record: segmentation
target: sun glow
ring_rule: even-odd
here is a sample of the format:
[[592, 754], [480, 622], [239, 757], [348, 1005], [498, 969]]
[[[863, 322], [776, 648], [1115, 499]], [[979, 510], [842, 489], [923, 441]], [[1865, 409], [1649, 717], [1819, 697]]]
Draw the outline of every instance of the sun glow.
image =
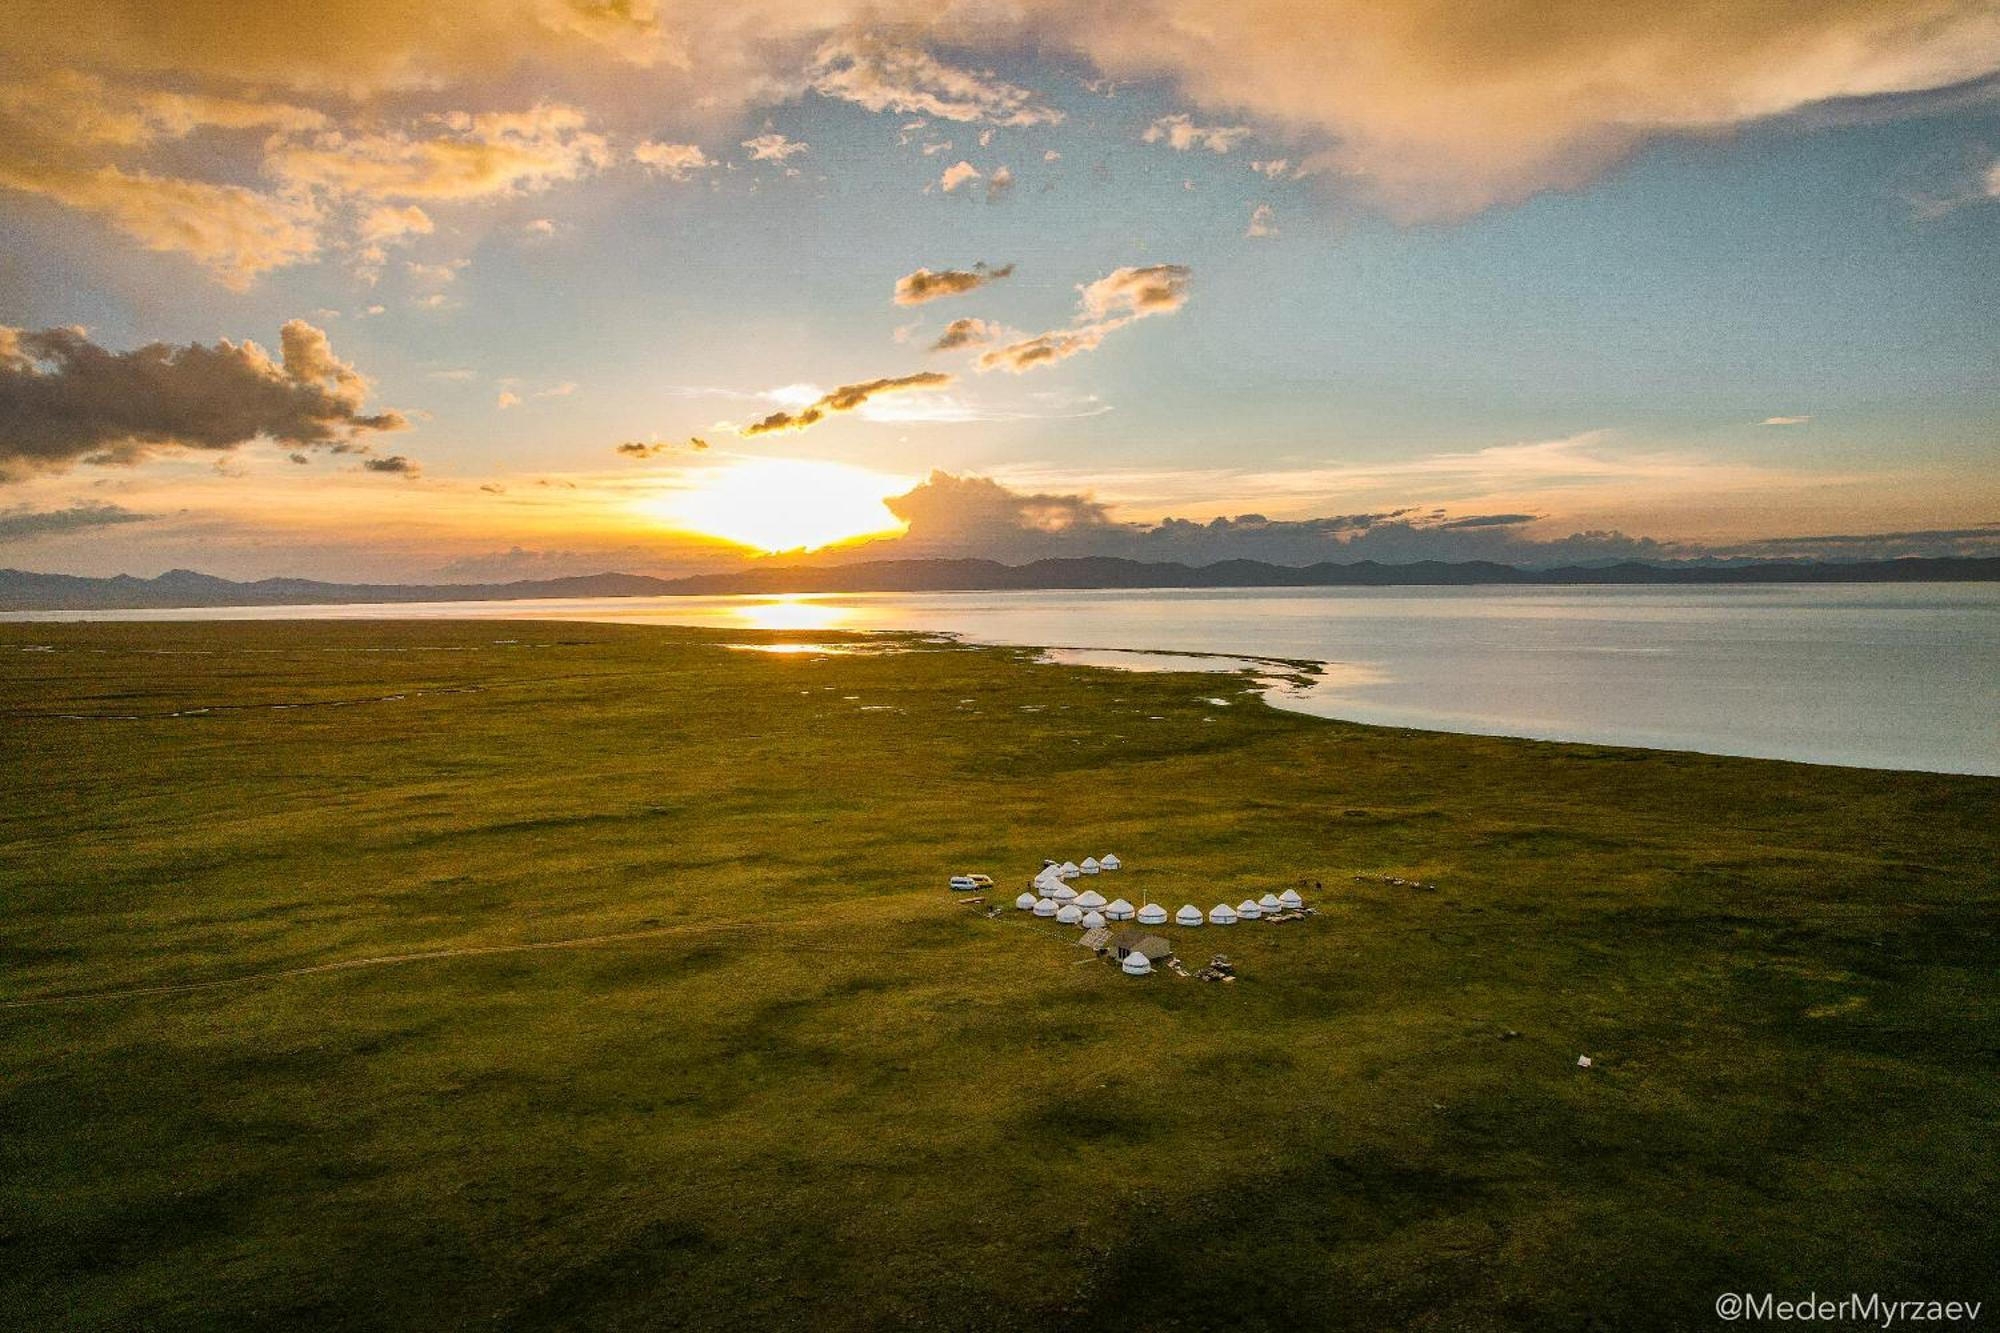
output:
[[907, 526], [886, 507], [884, 499], [911, 487], [911, 480], [834, 462], [772, 458], [738, 460], [690, 478], [687, 488], [643, 503], [644, 511], [681, 529], [768, 553], [817, 549], [861, 538], [899, 533]]

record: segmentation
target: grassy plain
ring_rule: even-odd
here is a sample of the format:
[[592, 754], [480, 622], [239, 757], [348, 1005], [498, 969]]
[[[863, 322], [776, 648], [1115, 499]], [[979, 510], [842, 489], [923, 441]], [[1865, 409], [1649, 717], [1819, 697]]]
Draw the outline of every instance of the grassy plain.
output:
[[[587, 625], [411, 622], [0, 627], [0, 1324], [25, 1329], [880, 1327], [1708, 1328], [1721, 1290], [2000, 1298], [2000, 893], [1996, 781], [1363, 728], [1272, 711], [1230, 678], [1048, 667], [1010, 649], [778, 655], [716, 646], [786, 637]], [[1228, 951], [1240, 983], [1125, 978], [1019, 914], [989, 922], [943, 891], [948, 872], [983, 869], [1012, 889], [1043, 857], [1124, 856], [1117, 892], [1177, 908], [1320, 879], [1311, 923], [1168, 932], [1191, 961]], [[395, 959], [617, 934], [595, 945]], [[1357, 873], [1435, 880], [1435, 893], [1353, 882]], [[23, 1003], [214, 981], [208, 989]]]

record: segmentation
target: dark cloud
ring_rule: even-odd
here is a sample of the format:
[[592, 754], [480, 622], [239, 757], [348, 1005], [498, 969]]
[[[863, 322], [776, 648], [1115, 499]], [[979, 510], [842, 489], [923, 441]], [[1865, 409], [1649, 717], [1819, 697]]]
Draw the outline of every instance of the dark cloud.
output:
[[[627, 441], [616, 445], [615, 450], [618, 454], [637, 459], [651, 458], [684, 446], [675, 442], [657, 442]], [[708, 442], [698, 437], [690, 437], [685, 443], [685, 447], [693, 451], [703, 451], [709, 448]]]
[[980, 345], [991, 342], [998, 332], [998, 326], [982, 319], [968, 317], [953, 320], [932, 346], [933, 351], [945, 351]]
[[1890, 559], [1906, 557], [1979, 556], [2000, 555], [2000, 522], [1967, 528], [1902, 531], [1882, 533], [1832, 534], [1757, 539], [1723, 549], [1726, 553], [1765, 559], [1785, 558], [1846, 560], [1861, 559]]
[[99, 502], [77, 502], [64, 509], [38, 511], [23, 507], [0, 510], [0, 542], [11, 542], [103, 527], [154, 520], [156, 515], [133, 511], [114, 504]]
[[816, 424], [829, 413], [853, 411], [874, 396], [885, 393], [939, 388], [952, 382], [953, 376], [940, 372], [920, 372], [902, 377], [884, 378], [842, 386], [823, 396], [814, 403], [795, 412], [777, 412], [741, 428], [740, 435], [751, 436], [785, 430], [801, 430]]
[[1528, 514], [1499, 514], [1471, 516], [1443, 521], [1436, 525], [1444, 529], [1486, 527], [1516, 526], [1536, 521], [1540, 516]]
[[921, 268], [899, 279], [893, 292], [895, 304], [912, 305], [961, 294], [1010, 276], [1016, 266], [1011, 263], [995, 268], [980, 262], [971, 270], [951, 270], [933, 271]]
[[399, 454], [380, 457], [372, 457], [364, 460], [362, 466], [365, 470], [373, 472], [402, 475], [411, 479], [418, 477], [421, 471], [420, 466], [414, 461], [405, 456]]
[[334, 356], [324, 332], [301, 320], [292, 320], [281, 330], [281, 360], [275, 360], [254, 342], [174, 345], [155, 343], [122, 353], [105, 350], [74, 327], [31, 332], [0, 325], [0, 480], [39, 470], [62, 470], [79, 461], [130, 465], [161, 449], [230, 450], [261, 437], [305, 447], [350, 450], [362, 434], [403, 428], [408, 423], [398, 412], [363, 413], [367, 383], [351, 366]]
[[885, 504], [909, 525], [905, 535], [856, 549], [870, 559], [886, 555], [983, 557], [1014, 563], [1049, 557], [1107, 556], [1202, 565], [1230, 559], [1255, 559], [1286, 565], [1373, 560], [1388, 562], [1485, 559], [1528, 565], [1671, 557], [1692, 551], [1615, 532], [1586, 532], [1542, 540], [1519, 530], [1532, 516], [1509, 514], [1452, 516], [1434, 507], [1408, 507], [1295, 519], [1275, 519], [1256, 513], [1199, 520], [1169, 517], [1153, 523], [1122, 522], [1102, 502], [1077, 494], [1016, 492], [991, 479], [934, 472], [926, 482]]

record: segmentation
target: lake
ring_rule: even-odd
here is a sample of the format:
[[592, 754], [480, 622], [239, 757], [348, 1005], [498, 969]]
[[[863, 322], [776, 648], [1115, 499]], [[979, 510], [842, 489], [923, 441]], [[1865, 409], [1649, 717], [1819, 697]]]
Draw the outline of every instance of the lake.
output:
[[797, 630], [913, 630], [947, 632], [982, 642], [1321, 661], [1332, 665], [1309, 690], [1273, 690], [1273, 703], [1317, 714], [1386, 725], [1894, 768], [2000, 775], [2000, 584], [1876, 584], [1823, 586], [1134, 590], [851, 594], [473, 602], [14, 614], [6, 619], [471, 618], [583, 620]]

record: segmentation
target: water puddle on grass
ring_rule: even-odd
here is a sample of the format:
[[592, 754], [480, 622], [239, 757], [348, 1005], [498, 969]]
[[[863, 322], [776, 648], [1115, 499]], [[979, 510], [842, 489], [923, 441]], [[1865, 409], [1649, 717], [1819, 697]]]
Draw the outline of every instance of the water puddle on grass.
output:
[[[1043, 664], [1072, 665], [1144, 672], [1192, 672], [1251, 676], [1264, 698], [1275, 706], [1315, 711], [1301, 706], [1302, 701], [1348, 688], [1380, 683], [1385, 677], [1377, 667], [1351, 663], [1251, 657], [1188, 652], [1059, 647], [1043, 649], [1034, 661]], [[1214, 707], [1228, 707], [1235, 701], [1215, 695], [1203, 701]]]

